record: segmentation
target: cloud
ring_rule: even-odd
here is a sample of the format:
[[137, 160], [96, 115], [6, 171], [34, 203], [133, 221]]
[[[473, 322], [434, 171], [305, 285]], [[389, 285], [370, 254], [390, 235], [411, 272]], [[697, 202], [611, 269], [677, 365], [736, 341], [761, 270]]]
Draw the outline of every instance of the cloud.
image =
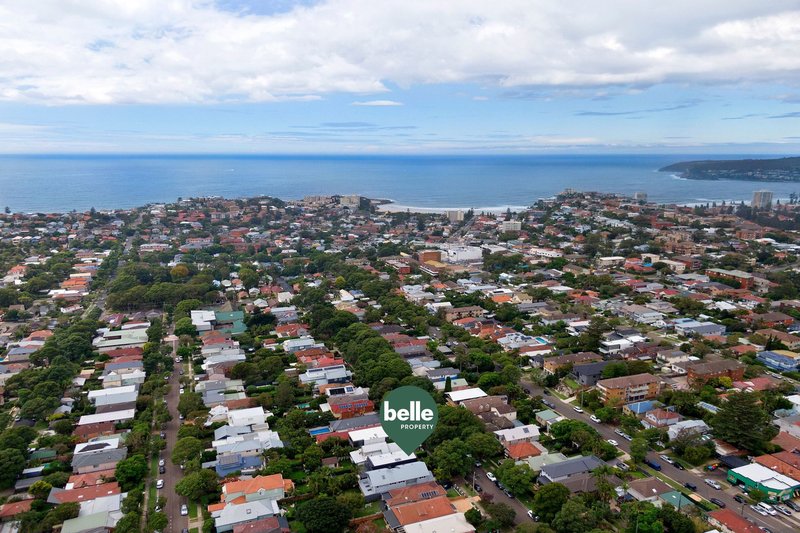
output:
[[762, 113], [749, 113], [740, 115], [737, 116], [723, 117], [722, 120], [742, 120], [750, 118], [762, 117], [766, 116]]
[[[749, 0], [708, 0], [701, 9], [688, 0], [658, 3], [611, 0], [600, 3], [590, 0], [565, 3], [523, 0], [489, 3], [482, 0], [441, 0], [433, 3], [402, 0], [334, 0], [289, 3], [282, 0], [278, 9], [249, 9], [243, 0], [136, 0], [6, 0], [0, 4], [0, 20], [14, 21], [0, 28], [0, 100], [60, 104], [191, 103], [265, 102], [317, 98], [329, 94], [378, 95], [392, 88], [426, 84], [474, 83], [510, 91], [519, 88], [647, 87], [658, 84], [737, 84], [744, 77], [751, 83], [773, 82], [793, 86], [800, 84], [800, 13], [796, 0], [775, 0], [766, 3]], [[364, 100], [371, 105], [394, 100]]]
[[600, 111], [588, 110], [575, 113], [576, 116], [615, 116], [638, 115], [674, 111], [693, 107], [699, 104], [700, 100], [694, 100], [671, 106], [645, 109], [612, 111]]
[[403, 106], [404, 104], [400, 102], [391, 100], [373, 100], [369, 101], [356, 101], [350, 105], [357, 106], [383, 107], [390, 107]]
[[790, 112], [782, 114], [769, 116], [766, 118], [775, 119], [798, 118], [800, 118], [800, 111], [795, 111], [797, 112]]

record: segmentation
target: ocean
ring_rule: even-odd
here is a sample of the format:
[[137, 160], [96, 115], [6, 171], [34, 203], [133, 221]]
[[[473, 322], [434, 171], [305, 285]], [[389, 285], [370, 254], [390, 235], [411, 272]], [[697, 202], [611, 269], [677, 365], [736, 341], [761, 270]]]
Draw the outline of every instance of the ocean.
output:
[[788, 198], [790, 192], [800, 192], [800, 183], [764, 183], [737, 181], [689, 181], [656, 170], [673, 162], [702, 159], [730, 159], [760, 156], [679, 155], [498, 155], [476, 156], [372, 156], [130, 155], [0, 155], [0, 210], [6, 206], [16, 212], [61, 212], [73, 210], [124, 208], [197, 196], [239, 197], [265, 195], [288, 199], [320, 194], [359, 194], [368, 197], [390, 199], [398, 205], [431, 209], [454, 208], [494, 209], [529, 205], [568, 188], [629, 194], [639, 191], [647, 193], [650, 201], [681, 204], [750, 200], [754, 190], [765, 189], [773, 191], [776, 198]]

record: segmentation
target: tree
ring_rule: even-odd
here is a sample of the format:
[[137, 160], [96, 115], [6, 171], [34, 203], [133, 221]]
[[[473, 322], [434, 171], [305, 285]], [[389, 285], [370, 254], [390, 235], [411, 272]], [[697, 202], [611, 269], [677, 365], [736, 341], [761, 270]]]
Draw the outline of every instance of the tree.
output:
[[630, 444], [631, 451], [630, 455], [633, 460], [638, 463], [643, 462], [646, 457], [649, 448], [647, 443], [644, 439], [636, 437], [632, 440]]
[[597, 525], [597, 519], [590, 509], [580, 500], [576, 498], [573, 498], [568, 500], [555, 516], [551, 524], [558, 533], [583, 533], [589, 531]]
[[516, 464], [511, 458], [502, 462], [495, 472], [498, 479], [513, 493], [519, 495], [523, 495], [527, 494], [531, 491], [536, 475], [527, 464]]
[[30, 494], [35, 498], [43, 500], [47, 498], [52, 488], [52, 484], [42, 480], [40, 480], [33, 483], [28, 489], [28, 493]]
[[198, 457], [202, 454], [204, 447], [203, 443], [199, 439], [192, 437], [186, 437], [177, 441], [173, 449], [171, 459], [174, 465], [178, 465], [185, 462], [190, 459]]
[[175, 326], [174, 333], [179, 336], [184, 335], [188, 335], [193, 336], [197, 335], [197, 331], [196, 327], [192, 323], [191, 317], [185, 317], [176, 321]]
[[501, 502], [499, 503], [489, 503], [483, 504], [487, 511], [494, 521], [496, 521], [501, 528], [507, 528], [513, 525], [516, 518], [516, 513], [513, 508], [506, 504]]
[[312, 445], [305, 449], [302, 456], [305, 469], [309, 471], [314, 471], [319, 469], [322, 465], [322, 460], [324, 455], [322, 449], [317, 445]]
[[771, 417], [762, 406], [756, 393], [738, 392], [729, 395], [717, 414], [710, 420], [716, 437], [738, 447], [757, 453], [763, 452], [767, 443], [777, 434], [778, 428], [771, 423]]
[[280, 408], [287, 409], [291, 407], [294, 403], [295, 395], [295, 387], [288, 381], [281, 381], [276, 388], [275, 399], [275, 405]]
[[464, 475], [470, 470], [472, 461], [469, 456], [470, 451], [465, 442], [458, 438], [442, 443], [435, 448], [432, 454], [435, 476], [440, 479], [451, 479], [455, 476]]
[[156, 512], [149, 515], [147, 524], [150, 531], [164, 531], [167, 526], [168, 526], [169, 522], [168, 518], [165, 513], [161, 512]]
[[118, 462], [115, 471], [115, 477], [123, 491], [128, 492], [138, 485], [145, 479], [147, 472], [147, 462], [144, 456], [140, 454], [129, 456], [129, 457]]
[[351, 515], [350, 510], [344, 506], [340, 505], [336, 499], [325, 496], [321, 496], [298, 504], [296, 510], [296, 516], [299, 521], [303, 523], [308, 533], [334, 533], [343, 531], [348, 525]]
[[179, 413], [186, 417], [191, 413], [195, 411], [204, 410], [205, 406], [203, 402], [202, 397], [199, 393], [187, 391], [180, 395], [178, 406]]
[[219, 490], [219, 483], [217, 475], [213, 470], [205, 469], [198, 470], [200, 471], [190, 473], [184, 477], [176, 484], [175, 489], [176, 493], [193, 501], [200, 501], [205, 497], [218, 494]]
[[469, 510], [464, 513], [465, 518], [469, 523], [477, 528], [479, 526], [485, 521], [484, 517], [478, 509], [472, 506]]
[[12, 487], [25, 467], [25, 458], [21, 452], [17, 449], [2, 449], [0, 452], [0, 489], [6, 489]]
[[535, 495], [533, 501], [533, 508], [534, 514], [539, 516], [543, 522], [550, 523], [558, 512], [568, 500], [570, 496], [570, 492], [567, 487], [559, 483], [550, 483], [540, 488]]
[[473, 456], [482, 460], [494, 457], [500, 454], [503, 448], [499, 441], [491, 434], [483, 432], [477, 432], [468, 436], [465, 441]]

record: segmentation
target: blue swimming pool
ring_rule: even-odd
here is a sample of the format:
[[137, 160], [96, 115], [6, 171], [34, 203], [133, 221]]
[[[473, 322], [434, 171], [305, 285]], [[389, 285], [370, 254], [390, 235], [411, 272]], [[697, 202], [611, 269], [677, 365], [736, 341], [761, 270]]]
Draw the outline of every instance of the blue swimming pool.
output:
[[316, 428], [309, 429], [309, 431], [310, 435], [314, 436], [323, 434], [328, 433], [331, 431], [328, 427], [318, 427]]

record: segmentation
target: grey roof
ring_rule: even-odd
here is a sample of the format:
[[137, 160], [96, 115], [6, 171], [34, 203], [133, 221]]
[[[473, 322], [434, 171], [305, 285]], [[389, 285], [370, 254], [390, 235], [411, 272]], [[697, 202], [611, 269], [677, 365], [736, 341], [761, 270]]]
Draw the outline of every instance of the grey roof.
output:
[[588, 456], [584, 456], [572, 458], [562, 462], [543, 466], [541, 472], [551, 479], [556, 480], [580, 473], [589, 472], [606, 463], [593, 455]]
[[372, 413], [347, 419], [337, 420], [330, 423], [330, 429], [335, 432], [340, 431], [344, 431], [378, 425], [381, 423], [380, 418], [378, 413]]
[[73, 456], [72, 462], [71, 464], [74, 469], [89, 466], [122, 461], [127, 455], [127, 448], [121, 448], [91, 453], [84, 453]]

